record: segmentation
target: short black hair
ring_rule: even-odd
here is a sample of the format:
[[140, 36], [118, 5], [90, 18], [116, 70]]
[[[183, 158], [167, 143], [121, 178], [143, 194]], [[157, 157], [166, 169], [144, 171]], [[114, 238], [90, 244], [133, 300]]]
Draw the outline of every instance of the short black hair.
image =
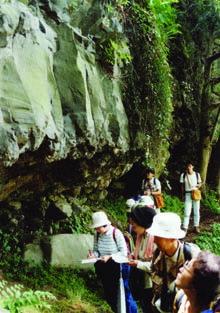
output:
[[194, 166], [194, 162], [190, 161], [189, 161], [185, 164], [187, 165], [185, 166], [190, 165]]
[[142, 207], [138, 207], [138, 206], [131, 211], [130, 218], [138, 225], [145, 228], [146, 229], [152, 226], [153, 219], [156, 214], [156, 213], [155, 209], [146, 206]]
[[146, 170], [146, 174], [150, 173], [155, 174], [155, 170], [151, 168], [149, 168]]

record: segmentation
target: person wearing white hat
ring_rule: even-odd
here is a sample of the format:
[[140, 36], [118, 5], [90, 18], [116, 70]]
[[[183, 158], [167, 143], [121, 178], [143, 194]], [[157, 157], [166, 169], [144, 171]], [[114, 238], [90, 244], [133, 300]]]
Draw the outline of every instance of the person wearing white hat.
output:
[[129, 214], [133, 208], [136, 208], [134, 207], [138, 204], [137, 203], [134, 199], [131, 198], [127, 200], [126, 203], [126, 210]]
[[[92, 216], [92, 224], [88, 227], [95, 229], [96, 233], [94, 239], [94, 249], [93, 253], [89, 253], [88, 258], [102, 258], [95, 263], [95, 267], [96, 273], [98, 277], [102, 282], [105, 295], [106, 299], [112, 310], [112, 311], [117, 313], [117, 300], [118, 284], [120, 276], [120, 264], [115, 262], [112, 257], [116, 255], [119, 256], [127, 256], [127, 247], [125, 239], [121, 231], [115, 227], [112, 226], [110, 221], [104, 211], [95, 212]], [[126, 291], [126, 297], [127, 313], [137, 313], [137, 309], [135, 301], [133, 299], [128, 286], [128, 283], [125, 282], [128, 277], [124, 280], [124, 284]], [[128, 276], [129, 272], [129, 266], [126, 264], [122, 264], [122, 270], [123, 276]]]
[[136, 207], [137, 203], [138, 202], [131, 198], [126, 201], [126, 209], [128, 225], [127, 229], [128, 233], [130, 233], [133, 239], [134, 242], [136, 239], [136, 234], [133, 232], [131, 223], [130, 222], [130, 217], [132, 210]]
[[153, 256], [151, 266], [154, 297], [152, 303], [157, 310], [161, 312], [172, 312], [173, 296], [170, 296], [169, 289], [174, 286], [174, 282], [180, 266], [181, 266], [185, 263], [186, 259], [190, 259], [197, 256], [200, 250], [198, 246], [194, 244], [186, 244], [180, 239], [184, 238], [186, 233], [181, 228], [181, 218], [175, 213], [166, 212], [157, 214], [153, 219], [152, 226], [148, 229], [148, 233], [154, 237], [154, 242], [157, 246]]
[[155, 200], [151, 199], [153, 198], [147, 195], [143, 195], [143, 197], [142, 195], [136, 205], [141, 207], [145, 206], [153, 208], [155, 208], [154, 201]]

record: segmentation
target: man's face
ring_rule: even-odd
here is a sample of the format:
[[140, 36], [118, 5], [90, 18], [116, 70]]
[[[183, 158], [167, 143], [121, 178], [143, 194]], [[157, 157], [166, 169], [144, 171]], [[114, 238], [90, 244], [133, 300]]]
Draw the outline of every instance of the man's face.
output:
[[157, 246], [160, 251], [165, 252], [168, 250], [175, 240], [171, 239], [164, 238], [160, 237], [154, 236], [154, 242]]
[[192, 164], [188, 164], [187, 167], [187, 172], [190, 174], [194, 173], [193, 172], [194, 166]]
[[146, 175], [147, 179], [150, 180], [153, 178], [154, 174], [150, 172], [149, 171]]

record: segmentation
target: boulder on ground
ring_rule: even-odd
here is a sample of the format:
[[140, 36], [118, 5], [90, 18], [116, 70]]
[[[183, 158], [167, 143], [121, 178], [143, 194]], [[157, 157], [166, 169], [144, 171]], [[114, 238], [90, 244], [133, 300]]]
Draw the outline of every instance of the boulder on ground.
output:
[[93, 249], [93, 236], [88, 234], [60, 234], [52, 236], [51, 235], [49, 249], [50, 247], [50, 262], [52, 266], [59, 267], [67, 267], [87, 269], [91, 268], [93, 264], [81, 264], [81, 259], [86, 259], [89, 251]]

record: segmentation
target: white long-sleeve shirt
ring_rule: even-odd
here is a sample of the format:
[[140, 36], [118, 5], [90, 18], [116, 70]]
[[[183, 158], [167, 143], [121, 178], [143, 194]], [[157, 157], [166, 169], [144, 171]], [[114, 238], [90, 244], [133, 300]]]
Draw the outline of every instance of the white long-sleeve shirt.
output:
[[96, 232], [94, 242], [94, 254], [98, 257], [108, 255], [119, 254], [117, 255], [127, 256], [127, 248], [126, 244], [125, 239], [121, 231], [118, 229], [115, 230], [115, 240], [113, 234], [114, 227], [110, 224], [110, 229], [105, 233], [101, 235], [99, 233], [98, 237]]

